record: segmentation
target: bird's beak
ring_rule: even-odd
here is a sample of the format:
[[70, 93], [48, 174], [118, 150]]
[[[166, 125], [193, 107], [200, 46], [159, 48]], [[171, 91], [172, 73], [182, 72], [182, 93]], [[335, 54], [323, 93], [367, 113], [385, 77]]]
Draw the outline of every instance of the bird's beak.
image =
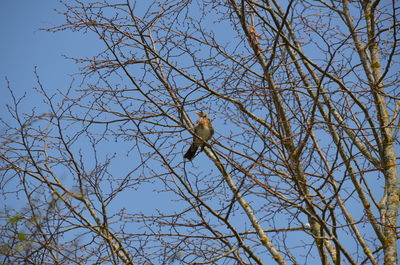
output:
[[200, 117], [202, 114], [202, 112], [198, 111], [194, 113], [198, 114]]

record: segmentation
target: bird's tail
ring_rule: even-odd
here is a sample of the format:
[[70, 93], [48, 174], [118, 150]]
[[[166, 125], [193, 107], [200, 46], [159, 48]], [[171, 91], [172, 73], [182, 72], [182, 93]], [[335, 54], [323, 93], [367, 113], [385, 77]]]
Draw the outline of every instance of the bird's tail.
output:
[[194, 157], [198, 148], [196, 145], [192, 144], [186, 153], [185, 152], [184, 158], [188, 159], [190, 162]]

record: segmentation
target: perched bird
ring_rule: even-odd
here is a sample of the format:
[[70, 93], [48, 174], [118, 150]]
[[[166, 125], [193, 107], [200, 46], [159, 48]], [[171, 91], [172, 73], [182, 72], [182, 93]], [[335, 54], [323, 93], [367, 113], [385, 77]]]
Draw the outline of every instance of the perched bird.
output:
[[186, 153], [185, 152], [184, 158], [188, 159], [190, 162], [194, 157], [198, 148], [199, 147], [203, 147], [204, 145], [204, 141], [208, 141], [212, 136], [214, 132], [214, 130], [211, 122], [207, 114], [208, 113], [202, 112], [204, 111], [195, 112], [200, 116], [200, 119], [198, 120], [194, 129], [196, 136], [194, 136], [193, 141], [190, 147]]

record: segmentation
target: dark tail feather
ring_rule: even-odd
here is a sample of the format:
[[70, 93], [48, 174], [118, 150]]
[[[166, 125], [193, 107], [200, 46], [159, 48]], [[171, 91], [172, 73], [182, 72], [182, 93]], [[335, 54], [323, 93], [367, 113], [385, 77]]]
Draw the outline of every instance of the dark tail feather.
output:
[[195, 155], [198, 148], [196, 145], [192, 144], [184, 156], [184, 158], [188, 159], [190, 161], [193, 159]]

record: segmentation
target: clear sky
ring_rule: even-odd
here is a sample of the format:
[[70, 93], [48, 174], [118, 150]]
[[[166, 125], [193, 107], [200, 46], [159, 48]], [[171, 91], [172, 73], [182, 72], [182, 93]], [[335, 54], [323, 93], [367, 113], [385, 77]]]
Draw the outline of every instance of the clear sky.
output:
[[0, 31], [1, 35], [0, 48], [0, 111], [1, 117], [4, 117], [5, 105], [10, 99], [6, 86], [5, 78], [7, 77], [13, 90], [17, 95], [21, 95], [27, 91], [27, 96], [32, 97], [34, 93], [29, 93], [35, 85], [35, 80], [34, 69], [37, 68], [41, 78], [48, 88], [57, 89], [67, 88], [72, 79], [71, 74], [78, 72], [78, 66], [70, 60], [66, 60], [63, 56], [85, 56], [90, 55], [93, 51], [93, 43], [88, 35], [83, 41], [80, 37], [80, 33], [62, 32], [56, 33], [51, 33], [39, 30], [43, 28], [54, 26], [62, 22], [64, 18], [56, 13], [54, 10], [60, 7], [60, 2], [52, 0], [42, 0], [38, 1], [28, 0], [2, 0], [0, 6]]

